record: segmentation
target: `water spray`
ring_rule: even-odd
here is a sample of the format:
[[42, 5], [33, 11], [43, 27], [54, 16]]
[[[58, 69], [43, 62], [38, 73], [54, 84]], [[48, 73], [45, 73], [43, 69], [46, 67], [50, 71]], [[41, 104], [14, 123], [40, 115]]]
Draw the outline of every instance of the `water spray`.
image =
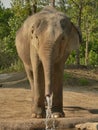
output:
[[46, 96], [47, 107], [46, 110], [46, 118], [45, 123], [46, 127], [45, 130], [55, 130], [55, 122], [54, 118], [50, 118], [52, 117], [51, 107], [52, 109], [52, 96]]

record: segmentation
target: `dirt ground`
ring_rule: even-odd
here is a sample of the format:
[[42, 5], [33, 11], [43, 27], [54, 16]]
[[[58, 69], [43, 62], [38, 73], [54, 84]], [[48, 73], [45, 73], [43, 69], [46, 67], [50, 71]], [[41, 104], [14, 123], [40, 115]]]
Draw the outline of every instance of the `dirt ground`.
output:
[[[67, 69], [66, 68], [65, 73], [70, 76], [66, 78], [66, 81], [64, 81], [64, 87], [63, 92], [64, 96], [63, 98], [64, 106], [64, 110], [66, 117], [66, 118], [73, 117], [84, 117], [90, 115], [88, 116], [98, 115], [98, 71], [96, 70], [78, 69]], [[14, 120], [31, 119], [31, 95], [30, 88], [25, 72], [20, 72], [18, 73], [4, 74], [0, 74], [0, 120]], [[86, 85], [80, 85], [78, 81], [82, 78], [86, 78], [88, 81]]]

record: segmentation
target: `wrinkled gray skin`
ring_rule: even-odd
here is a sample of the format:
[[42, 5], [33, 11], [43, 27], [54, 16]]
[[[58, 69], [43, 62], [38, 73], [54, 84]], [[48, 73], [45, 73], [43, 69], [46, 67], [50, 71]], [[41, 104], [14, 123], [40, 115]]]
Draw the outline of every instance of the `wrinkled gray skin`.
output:
[[16, 40], [16, 46], [19, 56], [23, 62], [31, 87], [32, 91], [32, 117], [44, 117], [45, 111], [45, 96], [49, 96], [53, 95], [53, 97], [52, 112], [55, 117], [61, 117], [64, 115], [63, 112], [63, 103], [62, 90], [63, 82], [64, 64], [72, 50], [79, 48], [79, 36], [80, 38], [79, 32], [77, 29], [63, 13], [59, 12], [55, 9], [52, 7], [46, 6], [43, 10], [36, 14], [29, 17], [24, 23], [17, 33]]

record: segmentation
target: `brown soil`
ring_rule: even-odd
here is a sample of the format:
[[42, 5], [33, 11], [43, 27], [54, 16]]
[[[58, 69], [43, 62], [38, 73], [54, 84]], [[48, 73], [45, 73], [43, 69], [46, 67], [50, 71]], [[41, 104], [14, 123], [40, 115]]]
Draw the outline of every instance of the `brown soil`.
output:
[[[71, 77], [69, 76], [64, 83], [64, 92], [63, 90], [64, 96], [63, 100], [64, 102], [64, 110], [66, 117], [66, 118], [81, 117], [91, 116], [98, 115], [98, 74], [94, 72], [96, 72], [96, 71], [76, 69], [68, 69], [64, 71], [66, 72], [66, 73], [71, 75]], [[0, 117], [0, 121], [5, 120], [11, 120], [9, 121], [18, 120], [31, 119], [31, 94], [29, 84], [27, 80], [26, 76], [24, 72], [20, 72], [22, 73], [18, 73], [6, 74], [0, 75]], [[89, 82], [87, 85], [83, 85], [79, 84], [78, 79], [80, 79], [82, 77], [86, 78]]]

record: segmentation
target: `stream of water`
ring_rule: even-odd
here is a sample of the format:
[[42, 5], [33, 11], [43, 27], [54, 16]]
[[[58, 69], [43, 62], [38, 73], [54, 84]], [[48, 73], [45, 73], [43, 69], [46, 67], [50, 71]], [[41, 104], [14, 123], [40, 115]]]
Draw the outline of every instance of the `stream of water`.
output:
[[46, 97], [47, 105], [46, 114], [45, 127], [46, 125], [45, 130], [77, 130], [75, 129], [57, 129], [55, 126], [55, 118], [52, 117], [51, 119], [52, 111], [51, 113], [52, 102], [52, 98], [48, 96]]
[[52, 98], [48, 96], [46, 98], [47, 104], [46, 115], [45, 126], [46, 124], [45, 130], [55, 130], [55, 119], [53, 118], [51, 118], [52, 112], [51, 113], [52, 102]]

